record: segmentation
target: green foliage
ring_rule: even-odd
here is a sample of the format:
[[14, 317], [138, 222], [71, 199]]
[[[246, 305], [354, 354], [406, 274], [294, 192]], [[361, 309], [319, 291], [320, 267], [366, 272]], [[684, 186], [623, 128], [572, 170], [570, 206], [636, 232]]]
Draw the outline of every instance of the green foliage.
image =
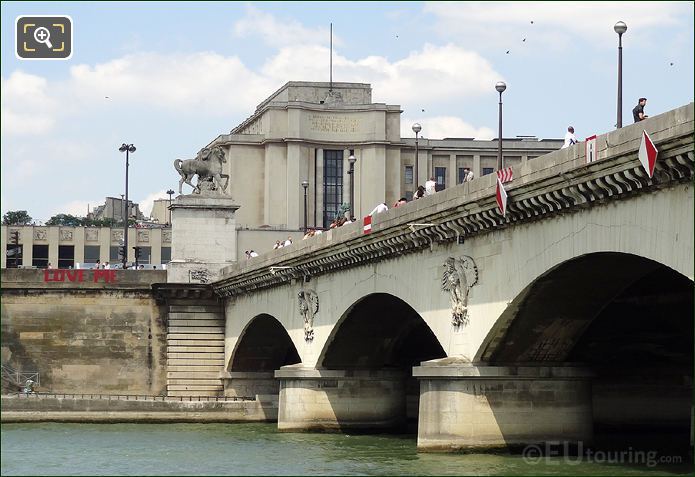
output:
[[115, 220], [111, 218], [95, 219], [84, 217], [79, 217], [68, 214], [57, 214], [49, 219], [46, 223], [46, 225], [75, 226], [104, 227], [112, 227], [116, 225]]
[[51, 217], [45, 224], [49, 226], [53, 226], [57, 225], [64, 226], [78, 226], [82, 225], [85, 219], [81, 217], [77, 217], [70, 214], [58, 214]]
[[30, 225], [33, 221], [32, 217], [28, 214], [26, 210], [19, 210], [17, 211], [9, 211], [3, 215], [3, 219], [2, 221], [3, 225]]

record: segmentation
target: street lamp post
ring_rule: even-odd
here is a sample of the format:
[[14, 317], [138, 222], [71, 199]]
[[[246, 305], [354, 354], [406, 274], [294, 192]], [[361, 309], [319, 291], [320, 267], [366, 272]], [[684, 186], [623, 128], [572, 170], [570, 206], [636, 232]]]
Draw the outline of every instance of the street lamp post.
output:
[[123, 269], [127, 269], [128, 232], [128, 179], [129, 157], [129, 153], [133, 153], [137, 150], [133, 144], [127, 144], [123, 143], [121, 147], [119, 147], [119, 152], [126, 152], [125, 172], [126, 170], [125, 179], [125, 207], [126, 213], [124, 219], [124, 238], [123, 261]]
[[354, 167], [356, 160], [355, 156], [351, 154], [348, 159], [349, 163], [349, 169], [348, 173], [350, 176], [350, 220], [354, 215], [354, 207], [355, 203], [354, 196]]
[[121, 207], [121, 219], [123, 220], [124, 215], [125, 217], [124, 199], [124, 194], [120, 194], [121, 198], [120, 209]]
[[414, 123], [412, 126], [413, 133], [414, 131], [416, 135], [415, 142], [415, 153], [414, 176], [414, 186], [416, 190], [419, 183], [418, 173], [419, 151], [419, 147], [418, 136], [421, 130], [422, 130], [422, 126], [418, 123]]
[[168, 207], [169, 215], [169, 219], [167, 222], [168, 225], [171, 225], [171, 208], [170, 210], [172, 199], [172, 195], [175, 193], [174, 190], [170, 189], [165, 192], [169, 195], [169, 209]]
[[618, 82], [617, 105], [617, 118], [616, 127], [621, 129], [622, 125], [622, 36], [627, 30], [627, 26], [624, 22], [618, 21], [614, 26], [614, 31], [619, 35], [618, 54]]
[[497, 164], [498, 172], [504, 168], [504, 162], [502, 152], [502, 94], [506, 89], [506, 83], [501, 81], [496, 83], [495, 88], [499, 93], [499, 117], [498, 140], [498, 157]]
[[304, 180], [300, 183], [304, 189], [304, 231], [306, 235], [306, 233], [308, 229], [307, 226], [308, 217], [307, 212], [307, 202], [308, 198], [307, 193], [309, 184], [309, 180]]

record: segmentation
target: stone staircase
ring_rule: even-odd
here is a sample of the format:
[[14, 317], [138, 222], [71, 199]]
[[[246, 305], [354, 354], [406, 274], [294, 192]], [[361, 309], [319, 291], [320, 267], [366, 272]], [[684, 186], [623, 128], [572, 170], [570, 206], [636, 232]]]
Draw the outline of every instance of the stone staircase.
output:
[[182, 305], [170, 304], [169, 311], [167, 338], [167, 395], [172, 396], [223, 396], [223, 385], [219, 375], [224, 366], [224, 339], [225, 325], [223, 308], [214, 300], [207, 302], [202, 300], [193, 305]]

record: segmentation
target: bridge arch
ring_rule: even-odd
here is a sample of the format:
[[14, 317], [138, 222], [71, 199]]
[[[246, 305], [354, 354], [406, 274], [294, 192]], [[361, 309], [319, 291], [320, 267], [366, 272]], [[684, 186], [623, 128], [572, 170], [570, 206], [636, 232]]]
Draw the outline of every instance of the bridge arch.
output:
[[279, 385], [274, 376], [274, 371], [282, 366], [300, 363], [301, 359], [294, 344], [286, 330], [274, 316], [266, 313], [262, 313], [253, 317], [242, 330], [228, 362], [226, 377], [223, 381], [225, 396], [260, 397], [264, 407], [267, 400], [273, 401], [279, 390]]
[[276, 318], [268, 314], [262, 313], [251, 319], [241, 333], [229, 360], [228, 371], [235, 372], [272, 372], [282, 366], [302, 362], [295, 346], [286, 330]]
[[595, 432], [610, 435], [628, 430], [634, 436], [639, 436], [655, 445], [665, 442], [680, 446], [687, 442], [690, 423], [693, 367], [693, 281], [672, 268], [644, 257], [626, 253], [600, 252], [579, 256], [554, 267], [529, 284], [509, 305], [493, 327], [478, 351], [476, 361], [489, 365], [581, 365], [590, 369], [594, 375], [592, 382], [593, 420]]
[[[521, 362], [561, 362], [570, 358], [575, 347], [590, 328], [601, 326], [592, 324], [600, 317], [609, 318], [615, 327], [618, 322], [623, 324], [629, 317], [615, 316], [617, 303], [641, 293], [643, 305], [646, 301], [644, 297], [647, 292], [651, 296], [667, 294], [674, 295], [684, 331], [693, 330], [693, 323], [685, 309], [689, 304], [692, 312], [692, 280], [670, 267], [638, 255], [616, 252], [596, 252], [586, 254], [563, 262], [553, 267], [534, 280], [513, 299], [491, 328], [475, 356], [474, 361], [499, 364]], [[649, 322], [644, 311], [632, 310], [634, 330], [635, 313], [640, 312], [645, 325]], [[606, 315], [613, 313], [612, 319]]]
[[317, 368], [332, 369], [356, 369], [407, 368], [427, 360], [446, 357], [445, 350], [424, 319], [403, 299], [388, 293], [379, 292], [364, 296], [348, 307], [334, 326], [325, 344], [317, 361]]

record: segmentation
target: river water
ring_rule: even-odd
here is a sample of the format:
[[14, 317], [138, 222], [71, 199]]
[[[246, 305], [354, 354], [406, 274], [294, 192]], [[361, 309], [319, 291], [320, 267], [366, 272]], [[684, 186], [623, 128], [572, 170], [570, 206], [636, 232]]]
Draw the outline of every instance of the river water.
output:
[[[415, 436], [294, 433], [278, 433], [274, 424], [94, 424], [37, 423], [2, 425], [2, 475], [461, 475], [466, 474], [505, 475], [680, 475], [692, 473], [692, 463], [664, 464], [672, 457], [660, 455], [648, 462], [638, 462], [639, 457], [624, 456], [623, 463], [608, 463], [609, 455], [595, 455], [580, 462], [576, 458], [525, 458], [521, 455], [455, 454], [434, 454], [416, 453]], [[688, 460], [685, 456], [675, 460]]]

